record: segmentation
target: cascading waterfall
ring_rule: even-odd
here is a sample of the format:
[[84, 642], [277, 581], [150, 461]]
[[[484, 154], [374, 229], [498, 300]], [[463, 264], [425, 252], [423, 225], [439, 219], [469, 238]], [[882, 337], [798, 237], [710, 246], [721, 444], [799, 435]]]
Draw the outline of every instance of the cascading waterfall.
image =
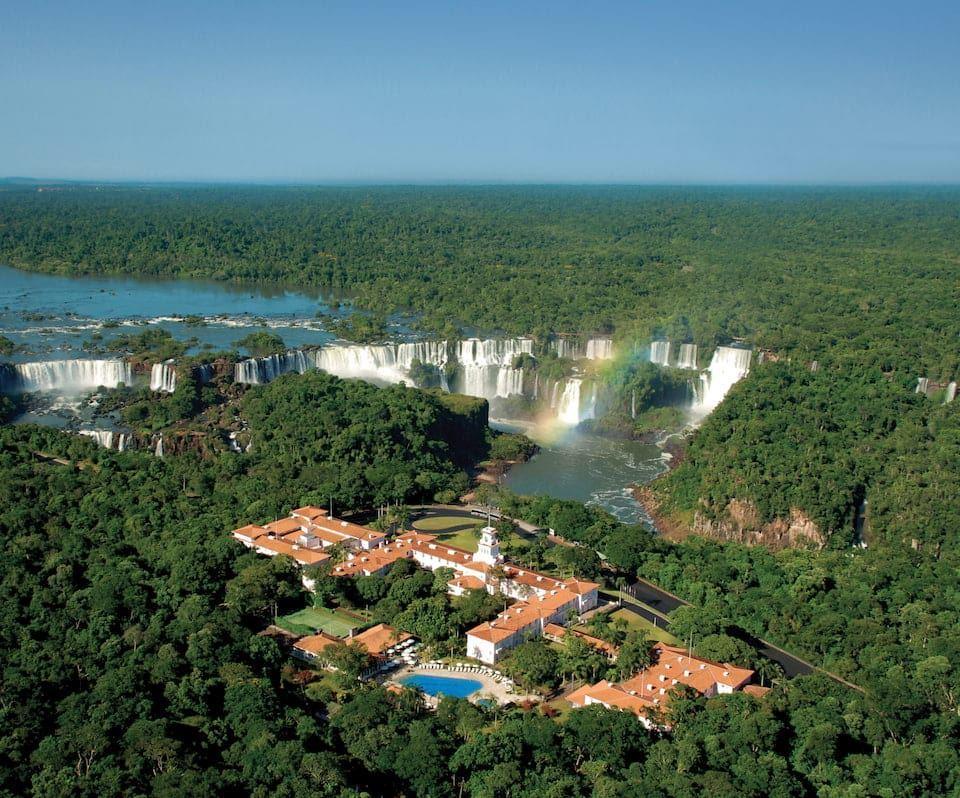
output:
[[115, 448], [119, 453], [127, 450], [128, 437], [127, 433], [117, 432], [111, 430], [93, 429], [83, 429], [78, 431], [79, 434], [91, 438], [100, 446], [107, 449], [111, 449]]
[[101, 447], [109, 449], [113, 448], [114, 436], [114, 432], [110, 430], [85, 429], [78, 431], [80, 435], [92, 438]]
[[596, 360], [611, 359], [613, 355], [612, 339], [607, 337], [595, 337], [587, 340], [584, 347], [575, 339], [559, 338], [554, 339], [551, 346], [558, 357], [575, 360], [585, 359]]
[[291, 373], [304, 373], [310, 366], [306, 354], [299, 350], [292, 350], [282, 354], [275, 354], [264, 357], [246, 359], [235, 364], [235, 382], [247, 384], [261, 384], [269, 382], [284, 374]]
[[650, 362], [665, 367], [670, 367], [671, 342], [662, 340], [651, 341], [650, 350]]
[[523, 383], [524, 373], [523, 369], [514, 369], [503, 367], [497, 371], [497, 377], [496, 396], [502, 398], [523, 394]]
[[[591, 385], [587, 394], [584, 397], [583, 382], [580, 378], [569, 378], [565, 383], [557, 401], [551, 406], [555, 406], [557, 418], [561, 423], [571, 426], [575, 426], [584, 420], [594, 418], [596, 405], [596, 389]], [[556, 396], [559, 383], [555, 387], [554, 396]]]
[[698, 348], [696, 344], [681, 344], [679, 348], [679, 352], [676, 364], [676, 368], [694, 370], [698, 368], [697, 359], [698, 361]]
[[631, 390], [631, 418], [634, 419], [636, 418], [636, 392]]
[[[470, 338], [457, 343], [456, 359], [460, 365], [460, 375], [456, 389], [463, 394], [490, 399], [512, 395], [503, 391], [510, 390], [516, 393], [522, 393], [522, 369], [513, 369], [512, 364], [515, 357], [521, 354], [533, 354], [533, 340], [527, 338], [505, 339], [482, 339]], [[503, 371], [513, 372], [501, 377]]]
[[151, 369], [150, 390], [169, 393], [174, 393], [176, 386], [176, 372], [173, 359], [160, 363], [154, 364]]
[[915, 392], [931, 398], [935, 396], [939, 390], [943, 389], [943, 404], [955, 401], [957, 388], [957, 383], [952, 381], [945, 384], [937, 382], [925, 377], [918, 377]]
[[383, 345], [349, 345], [325, 347], [312, 353], [317, 368], [344, 378], [356, 378], [391, 383], [409, 379], [408, 373], [415, 360], [441, 369], [441, 386], [446, 379], [443, 369], [448, 360], [448, 347], [446, 341], [422, 341], [417, 342]]
[[613, 343], [611, 338], [592, 338], [587, 341], [586, 348], [586, 358], [592, 360], [598, 360], [611, 359], [613, 356]]
[[704, 415], [710, 412], [720, 403], [732, 386], [749, 372], [753, 350], [741, 348], [720, 346], [715, 350], [709, 368], [700, 374], [699, 380], [694, 381], [694, 400], [692, 408], [695, 413]]
[[154, 451], [155, 456], [163, 459], [164, 453], [163, 436], [161, 433], [158, 437], [156, 445]]
[[71, 360], [45, 361], [17, 364], [0, 371], [0, 392], [11, 393], [42, 391], [56, 391], [64, 393], [76, 393], [93, 390], [99, 387], [114, 388], [121, 384], [130, 385], [134, 379], [130, 364], [120, 360], [94, 360], [80, 359]]
[[561, 358], [576, 360], [583, 358], [585, 354], [575, 339], [557, 338], [552, 343], [553, 351]]

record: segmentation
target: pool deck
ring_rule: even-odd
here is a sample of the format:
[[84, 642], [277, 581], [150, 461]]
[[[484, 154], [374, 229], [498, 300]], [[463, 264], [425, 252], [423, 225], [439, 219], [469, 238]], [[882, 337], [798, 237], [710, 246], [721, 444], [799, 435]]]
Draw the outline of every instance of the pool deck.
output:
[[[526, 700], [540, 701], [539, 697], [510, 692], [505, 684], [497, 682], [494, 678], [482, 673], [466, 672], [443, 668], [426, 668], [418, 666], [407, 666], [391, 673], [386, 681], [404, 686], [399, 681], [407, 676], [414, 675], [467, 679], [479, 682], [483, 685], [479, 690], [468, 697], [469, 701], [474, 702], [487, 698], [492, 698], [502, 705], [511, 702], [518, 702]], [[425, 698], [432, 699], [431, 695]]]

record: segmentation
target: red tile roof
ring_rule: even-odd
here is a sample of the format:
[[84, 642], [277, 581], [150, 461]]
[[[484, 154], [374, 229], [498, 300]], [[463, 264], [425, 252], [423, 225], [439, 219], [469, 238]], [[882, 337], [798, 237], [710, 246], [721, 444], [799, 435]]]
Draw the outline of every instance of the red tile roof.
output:
[[372, 656], [381, 656], [392, 647], [407, 640], [412, 639], [412, 635], [384, 624], [380, 623], [354, 636], [350, 642], [360, 643]]

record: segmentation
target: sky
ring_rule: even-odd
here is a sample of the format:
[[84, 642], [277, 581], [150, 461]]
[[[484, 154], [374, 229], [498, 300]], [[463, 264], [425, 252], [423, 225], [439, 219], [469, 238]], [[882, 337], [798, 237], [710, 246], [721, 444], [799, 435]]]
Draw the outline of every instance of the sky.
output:
[[602, 2], [497, 2], [326, 2], [240, 1], [60, 2], [0, 0], [0, 176], [147, 181], [374, 182], [863, 183], [960, 181], [960, 2], [873, 0]]

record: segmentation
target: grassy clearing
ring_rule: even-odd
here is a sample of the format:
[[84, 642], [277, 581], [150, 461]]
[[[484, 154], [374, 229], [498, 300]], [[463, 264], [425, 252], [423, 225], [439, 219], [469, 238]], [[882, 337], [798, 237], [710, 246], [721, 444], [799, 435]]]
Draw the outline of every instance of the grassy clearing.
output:
[[649, 638], [673, 645], [678, 643], [677, 639], [667, 630], [659, 626], [655, 626], [650, 622], [634, 613], [624, 609], [619, 609], [612, 613], [611, 618], [616, 619], [622, 619], [631, 629], [642, 630]]
[[431, 516], [414, 521], [413, 528], [423, 531], [437, 532], [461, 526], [465, 524], [480, 524], [479, 520], [458, 516]]
[[278, 625], [296, 634], [314, 634], [321, 631], [336, 637], [347, 637], [351, 631], [361, 627], [362, 623], [346, 617], [326, 608], [307, 608], [277, 619]]
[[473, 528], [452, 533], [438, 534], [438, 540], [445, 544], [461, 548], [470, 552], [475, 552], [478, 547], [479, 539]]

